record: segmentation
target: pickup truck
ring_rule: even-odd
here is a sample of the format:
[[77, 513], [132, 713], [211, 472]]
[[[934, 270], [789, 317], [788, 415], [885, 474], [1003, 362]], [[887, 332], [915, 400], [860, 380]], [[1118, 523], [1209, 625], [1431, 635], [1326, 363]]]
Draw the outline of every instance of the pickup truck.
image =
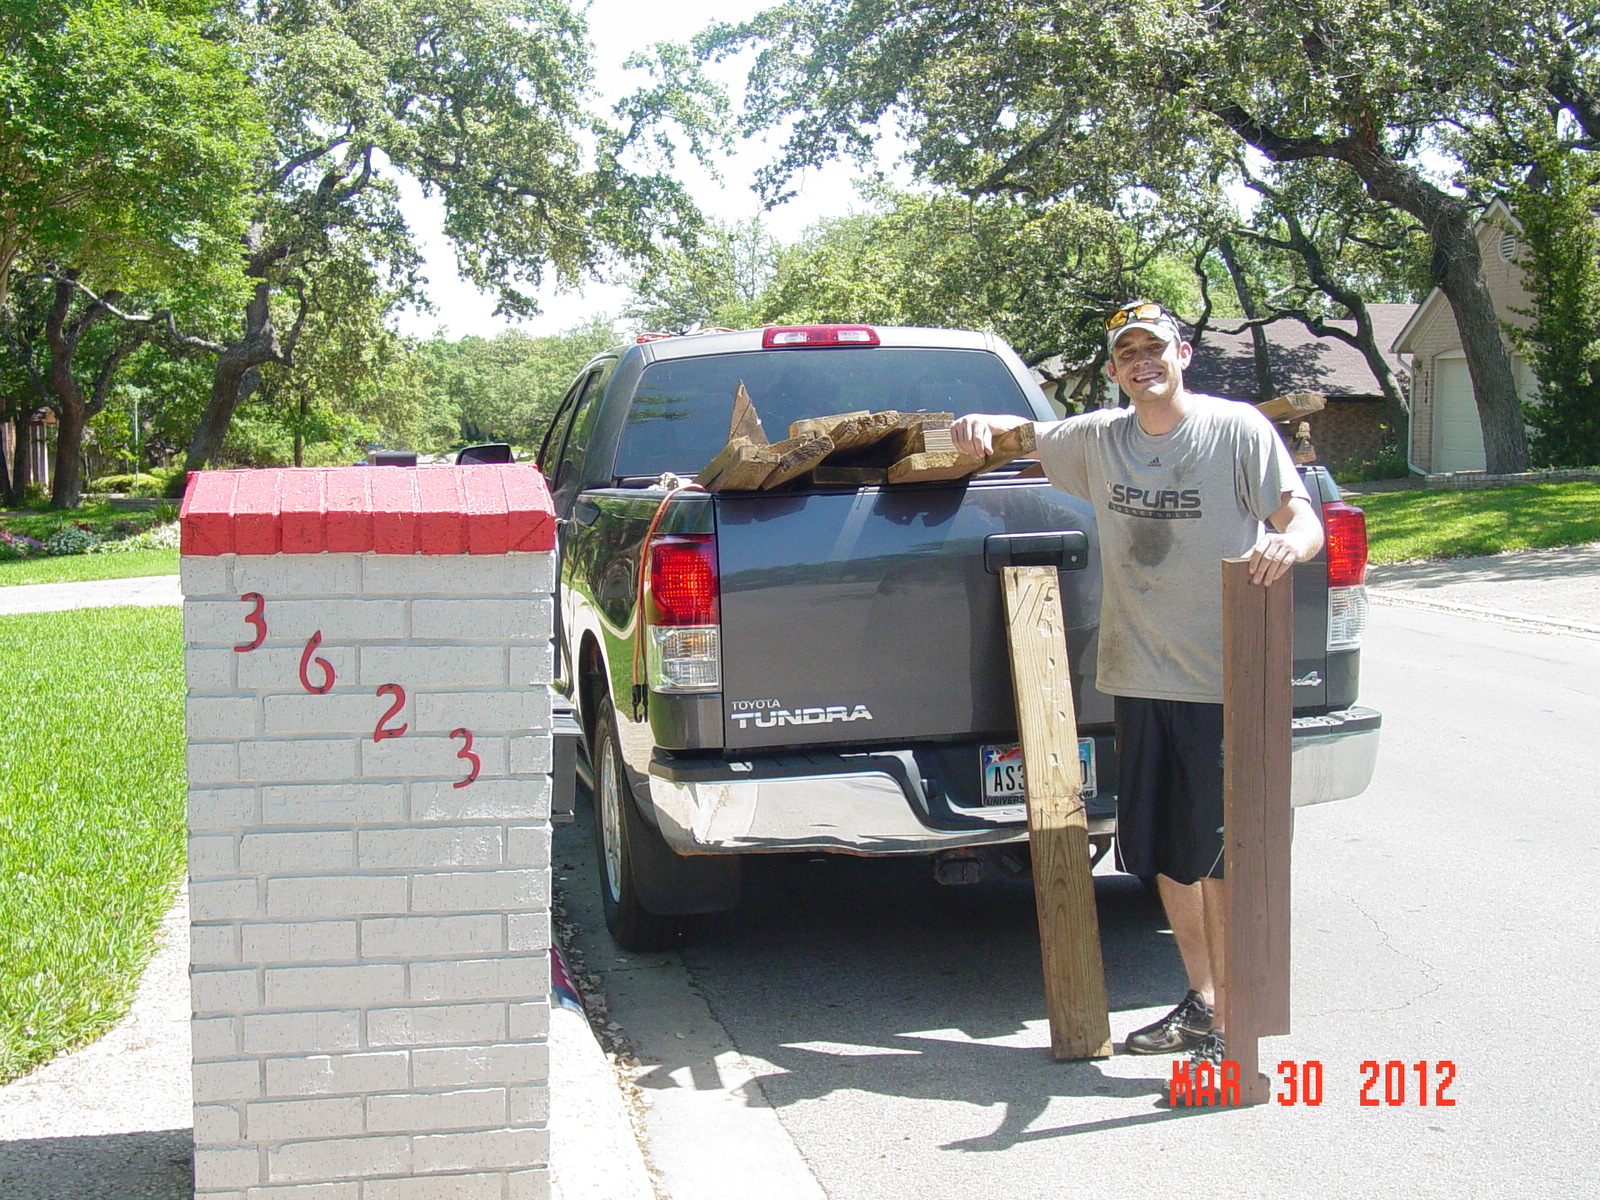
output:
[[[616, 943], [634, 950], [666, 948], [692, 938], [701, 915], [736, 905], [742, 868], [757, 854], [795, 851], [928, 856], [942, 882], [974, 881], [991, 865], [1026, 870], [1026, 817], [999, 573], [1005, 564], [1054, 564], [1060, 571], [1092, 845], [1102, 855], [1114, 834], [1117, 768], [1111, 699], [1094, 688], [1100, 584], [1095, 525], [1088, 505], [1054, 489], [1023, 459], [979, 476], [939, 483], [823, 488], [800, 481], [772, 491], [710, 493], [683, 486], [725, 446], [735, 392], [742, 383], [774, 440], [799, 419], [860, 410], [1005, 413], [1055, 420], [1048, 402], [1020, 358], [990, 334], [929, 329], [804, 326], [641, 340], [593, 358], [560, 401], [538, 457], [559, 518], [556, 683], [592, 789], [605, 918]], [[1326, 551], [1295, 571], [1293, 802], [1304, 805], [1357, 795], [1371, 779], [1381, 716], [1356, 704], [1365, 609], [1365, 524], [1321, 467], [1302, 468], [1328, 534]]]

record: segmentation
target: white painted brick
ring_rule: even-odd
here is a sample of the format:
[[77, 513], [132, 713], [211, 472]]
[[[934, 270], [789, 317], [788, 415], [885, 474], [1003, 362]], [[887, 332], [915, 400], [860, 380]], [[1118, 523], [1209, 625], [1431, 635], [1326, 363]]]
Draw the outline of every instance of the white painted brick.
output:
[[419, 913], [452, 912], [508, 912], [548, 909], [550, 880], [548, 872], [522, 869], [498, 869], [472, 872], [415, 875], [412, 880], [411, 912]]
[[507, 1020], [505, 1004], [455, 1004], [370, 1010], [367, 1015], [367, 1045], [373, 1048], [392, 1046], [462, 1046], [506, 1041]]
[[235, 926], [228, 924], [212, 924], [208, 925], [192, 925], [190, 931], [190, 963], [195, 966], [238, 966], [241, 962], [238, 935]]
[[[289, 692], [305, 694], [300, 678], [300, 667], [305, 646], [305, 642], [292, 646], [279, 646], [269, 643], [253, 651], [236, 655], [237, 688], [241, 691]], [[357, 682], [358, 649], [324, 632], [324, 640], [312, 657], [325, 659], [335, 670], [335, 688], [354, 686]], [[308, 664], [308, 677], [314, 685], [321, 686], [325, 676], [321, 667], [312, 662]]]
[[551, 860], [551, 828], [547, 825], [514, 826], [508, 829], [506, 844], [506, 861], [513, 864], [549, 867]]
[[240, 1018], [230, 1017], [194, 1018], [190, 1025], [192, 1052], [195, 1060], [230, 1058], [239, 1059], [241, 1049], [239, 1043]]
[[342, 1137], [364, 1132], [362, 1102], [358, 1097], [253, 1102], [247, 1105], [245, 1118], [246, 1134], [250, 1140], [260, 1142], [302, 1138]]
[[547, 640], [551, 637], [553, 605], [549, 595], [538, 597], [463, 599], [418, 599], [411, 603], [411, 637], [416, 639], [469, 640], [474, 641]]
[[179, 564], [180, 588], [185, 598], [218, 597], [234, 594], [230, 577], [231, 555], [181, 555]]
[[242, 932], [244, 961], [252, 963], [301, 963], [337, 961], [352, 962], [358, 958], [358, 924], [354, 921], [324, 921], [320, 922], [291, 922], [244, 925]]
[[236, 831], [259, 823], [257, 792], [253, 787], [222, 789], [189, 789], [187, 803], [189, 828], [191, 832]]
[[537, 593], [551, 593], [555, 591], [556, 581], [556, 557], [553, 551], [508, 553], [505, 557], [520, 578], [520, 587], [515, 590]]
[[552, 682], [555, 672], [555, 661], [553, 645], [547, 641], [529, 645], [519, 644], [509, 647], [509, 681], [512, 686], [543, 685]]
[[412, 1053], [413, 1084], [417, 1088], [478, 1087], [496, 1084], [522, 1084], [545, 1081], [548, 1077], [548, 1061], [547, 1046], [537, 1043], [518, 1043], [504, 1045], [430, 1049], [418, 1049]]
[[362, 592], [368, 596], [479, 595], [512, 596], [537, 591], [550, 592], [553, 588], [533, 586], [539, 580], [538, 567], [530, 563], [534, 555], [480, 555], [458, 556], [434, 555], [374, 555], [364, 558]]
[[[392, 705], [391, 697], [377, 695], [374, 689], [364, 689], [314, 696], [303, 692], [267, 697], [264, 702], [264, 732], [269, 735], [305, 733], [343, 733], [350, 736], [370, 738], [380, 720]], [[386, 724], [390, 728], [413, 722], [411, 711], [404, 711]], [[412, 707], [408, 699], [407, 710]]]
[[[457, 755], [465, 746], [465, 739], [410, 734], [377, 743], [364, 739], [351, 745], [359, 745], [362, 777], [375, 779], [390, 778], [404, 779], [431, 778], [457, 781], [470, 775], [470, 763]], [[479, 778], [499, 778], [506, 774], [506, 738], [473, 736], [472, 751], [480, 758]]]
[[549, 1085], [525, 1085], [508, 1089], [508, 1124], [515, 1126], [528, 1126], [545, 1127], [549, 1121], [551, 1102], [551, 1090]]
[[550, 697], [544, 688], [469, 692], [415, 692], [412, 697], [418, 730], [448, 730], [459, 727], [471, 728], [477, 733], [509, 732], [515, 733], [550, 729]]
[[251, 591], [262, 593], [270, 605], [275, 598], [289, 596], [346, 596], [358, 593], [361, 585], [361, 556], [352, 554], [238, 556], [233, 567], [233, 586], [240, 593]]
[[552, 1194], [552, 1182], [551, 1173], [548, 1166], [537, 1169], [510, 1173], [507, 1177], [505, 1200], [549, 1200]]
[[520, 1001], [511, 1005], [509, 1013], [510, 1036], [514, 1041], [525, 1042], [544, 1040], [548, 1035], [550, 1013], [548, 999]]
[[547, 777], [487, 779], [481, 776], [467, 788], [456, 788], [448, 782], [418, 782], [411, 785], [411, 818], [413, 822], [544, 819], [549, 816], [549, 782]]
[[312, 599], [282, 599], [268, 596], [264, 614], [272, 642], [289, 641], [301, 647], [315, 633], [320, 631], [326, 643], [346, 644], [370, 641], [403, 640], [408, 636], [406, 602], [398, 599], [372, 600], [358, 598], [352, 594]]
[[375, 918], [361, 921], [360, 957], [365, 960], [440, 956], [503, 952], [506, 948], [502, 917], [496, 915], [484, 914], [464, 916], [441, 917]]
[[251, 1014], [240, 1018], [240, 1041], [244, 1053], [275, 1054], [319, 1054], [359, 1048], [361, 1015], [358, 1010], [337, 1011], [305, 1011], [276, 1014]]
[[211, 1148], [197, 1145], [193, 1154], [194, 1181], [196, 1190], [245, 1187], [260, 1181], [260, 1153], [254, 1146], [227, 1148]]
[[240, 655], [230, 649], [185, 647], [185, 673], [186, 685], [191, 694], [198, 693], [230, 692], [235, 689], [235, 667]]
[[187, 856], [188, 872], [191, 878], [211, 878], [238, 875], [237, 844], [235, 837], [219, 834], [204, 836], [191, 836], [187, 842]]
[[372, 1180], [365, 1183], [362, 1200], [502, 1200], [505, 1176], [500, 1172], [462, 1174], [437, 1174], [406, 1179], [390, 1179]]
[[[255, 610], [255, 602], [235, 598], [214, 600], [186, 599], [182, 607], [182, 620], [184, 640], [187, 646], [232, 649], [237, 646], [250, 644], [259, 635], [256, 626], [244, 619]], [[270, 638], [273, 634], [270, 596], [263, 612]]]
[[238, 745], [240, 778], [261, 784], [347, 780], [355, 777], [358, 758], [356, 741], [346, 738], [310, 738], [245, 741]]
[[222, 1143], [235, 1143], [241, 1140], [241, 1124], [238, 1111], [233, 1107], [221, 1105], [196, 1105], [193, 1110], [194, 1142], [201, 1146], [215, 1146]]
[[274, 832], [270, 833], [247, 833], [241, 841], [238, 855], [240, 870], [251, 873], [278, 873], [349, 869], [354, 862], [355, 836], [352, 832]]
[[258, 1008], [261, 1003], [261, 983], [254, 969], [228, 969], [214, 970], [197, 968], [191, 971], [190, 982], [191, 1004], [194, 1014], [221, 1013]]
[[405, 1051], [357, 1054], [301, 1056], [265, 1059], [265, 1095], [273, 1097], [323, 1095], [358, 1095], [379, 1092], [393, 1092], [408, 1088], [409, 1055]]
[[192, 1063], [193, 1100], [196, 1104], [209, 1103], [226, 1103], [259, 1098], [262, 1094], [261, 1080], [262, 1070], [260, 1062], [255, 1059]]
[[413, 686], [439, 688], [505, 685], [507, 665], [504, 648], [499, 644], [468, 646], [367, 646], [361, 648], [359, 682], [364, 686], [374, 688], [388, 682], [402, 680]]
[[523, 1128], [413, 1137], [412, 1142], [413, 1169], [419, 1174], [438, 1171], [465, 1171], [490, 1163], [503, 1167], [527, 1167], [545, 1164], [548, 1160], [548, 1137], [544, 1131]]
[[222, 785], [237, 783], [240, 779], [237, 747], [236, 743], [202, 743], [188, 742], [186, 749], [186, 761], [187, 777], [191, 786]]
[[362, 1183], [351, 1181], [315, 1183], [294, 1183], [249, 1188], [243, 1200], [359, 1200]]
[[274, 1182], [282, 1181], [346, 1179], [365, 1176], [410, 1173], [412, 1161], [410, 1138], [405, 1137], [353, 1137], [338, 1139], [291, 1143], [267, 1149], [268, 1179]]
[[499, 826], [433, 826], [425, 829], [366, 830], [360, 833], [358, 863], [361, 869], [410, 868], [498, 865], [502, 861], [504, 849], [504, 832]]
[[350, 966], [317, 966], [270, 968], [265, 971], [266, 1005], [271, 1008], [306, 1007], [360, 1006], [391, 1002], [405, 998], [405, 967], [395, 964], [365, 964]]
[[257, 882], [253, 879], [221, 880], [209, 880], [193, 879], [189, 887], [191, 921], [196, 923], [219, 922], [261, 916]]
[[511, 951], [547, 951], [551, 945], [550, 930], [550, 918], [547, 912], [515, 913], [507, 915], [507, 949]]
[[296, 878], [272, 878], [267, 883], [267, 915], [273, 917], [328, 917], [402, 914], [407, 911], [406, 893], [407, 881], [402, 877], [323, 876]]
[[257, 701], [251, 697], [191, 696], [185, 700], [185, 723], [187, 738], [198, 740], [243, 739], [259, 735]]
[[367, 1130], [375, 1133], [394, 1132], [416, 1132], [429, 1133], [440, 1130], [493, 1129], [506, 1126], [507, 1097], [505, 1088], [484, 1089], [437, 1093], [369, 1096], [366, 1101]]
[[553, 768], [553, 751], [552, 738], [548, 732], [510, 738], [509, 772], [514, 776], [549, 775]]
[[424, 1001], [443, 1001], [497, 998], [515, 999], [549, 989], [549, 964], [544, 955], [521, 955], [475, 960], [454, 959], [446, 962], [413, 962], [410, 967], [410, 991], [412, 999]]
[[320, 826], [399, 822], [404, 819], [405, 799], [403, 786], [393, 784], [364, 784], [351, 781], [337, 784], [269, 787], [261, 791], [261, 819], [263, 824], [277, 826]]

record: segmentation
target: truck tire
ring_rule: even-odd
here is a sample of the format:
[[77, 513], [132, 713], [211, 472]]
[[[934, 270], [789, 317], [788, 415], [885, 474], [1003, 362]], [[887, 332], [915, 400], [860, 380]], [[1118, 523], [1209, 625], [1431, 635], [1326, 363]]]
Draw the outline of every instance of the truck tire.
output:
[[690, 944], [699, 933], [702, 913], [726, 910], [738, 902], [740, 886], [738, 857], [730, 855], [681, 856], [674, 852], [639, 813], [622, 759], [609, 698], [602, 698], [595, 728], [594, 780], [595, 840], [605, 921], [614, 941], [623, 949], [642, 952], [668, 949]]

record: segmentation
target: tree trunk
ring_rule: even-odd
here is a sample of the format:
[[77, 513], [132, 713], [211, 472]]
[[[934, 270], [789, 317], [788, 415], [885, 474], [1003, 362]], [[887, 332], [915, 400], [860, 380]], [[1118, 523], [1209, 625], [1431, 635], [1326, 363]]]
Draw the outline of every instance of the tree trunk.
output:
[[29, 451], [29, 419], [32, 410], [24, 405], [17, 410], [13, 420], [14, 437], [13, 452], [7, 503], [15, 507], [24, 504], [27, 486], [31, 481], [31, 457]]
[[[69, 325], [67, 320], [76, 293], [68, 279], [56, 282], [55, 295], [44, 329], [50, 357], [44, 378], [58, 420], [54, 475], [51, 490], [51, 508], [74, 509], [81, 505], [83, 433], [87, 418], [87, 398], [72, 369], [72, 361], [84, 332], [97, 317], [94, 308]], [[76, 277], [76, 272], [69, 272], [68, 278]]]
[[[1219, 252], [1227, 269], [1242, 310], [1247, 320], [1254, 322], [1258, 320], [1259, 313], [1251, 287], [1239, 264], [1232, 239], [1224, 236], [1218, 243]], [[1257, 388], [1256, 401], [1271, 400], [1276, 394], [1266, 336], [1263, 327], [1258, 324], [1250, 324]]]
[[271, 285], [263, 280], [257, 282], [246, 310], [246, 329], [243, 337], [225, 347], [218, 357], [207, 407], [198, 424], [187, 451], [184, 467], [186, 473], [205, 469], [220, 453], [232, 417], [238, 406], [254, 388], [261, 364], [283, 360], [270, 309]]

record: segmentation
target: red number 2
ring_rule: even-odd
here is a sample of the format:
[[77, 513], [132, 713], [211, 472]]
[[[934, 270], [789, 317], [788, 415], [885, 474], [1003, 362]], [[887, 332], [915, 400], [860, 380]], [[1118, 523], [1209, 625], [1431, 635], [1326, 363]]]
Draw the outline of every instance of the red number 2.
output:
[[[332, 689], [335, 679], [334, 667], [326, 659], [319, 657], [312, 658], [323, 640], [320, 631], [316, 631], [308, 641], [302, 654], [299, 670], [300, 681], [307, 692], [314, 694], [325, 694]], [[324, 677], [321, 686], [313, 685], [310, 680], [308, 670], [313, 663], [320, 667]]]
[[409, 728], [408, 723], [389, 728], [386, 723], [392, 718], [398, 715], [405, 705], [406, 699], [404, 690], [400, 685], [391, 683], [380, 686], [376, 691], [376, 695], [393, 697], [393, 702], [387, 711], [380, 718], [372, 734], [374, 742], [403, 735]]
[[232, 647], [237, 652], [249, 652], [262, 645], [267, 636], [267, 628], [263, 617], [264, 597], [259, 593], [251, 592], [241, 595], [240, 600], [254, 603], [254, 609], [244, 617], [244, 621], [254, 627], [256, 631], [255, 640]]
[[481, 767], [481, 761], [477, 753], [472, 750], [473, 738], [472, 732], [464, 728], [459, 728], [452, 731], [449, 736], [453, 738], [464, 738], [464, 745], [457, 753], [456, 757], [468, 762], [471, 768], [467, 777], [453, 784], [454, 789], [468, 786], [478, 777]]
[[1381, 1102], [1374, 1096], [1370, 1095], [1371, 1090], [1378, 1082], [1380, 1075], [1380, 1068], [1377, 1060], [1366, 1060], [1360, 1064], [1360, 1070], [1367, 1079], [1361, 1090], [1361, 1097], [1359, 1103], [1363, 1106], [1378, 1106]]

